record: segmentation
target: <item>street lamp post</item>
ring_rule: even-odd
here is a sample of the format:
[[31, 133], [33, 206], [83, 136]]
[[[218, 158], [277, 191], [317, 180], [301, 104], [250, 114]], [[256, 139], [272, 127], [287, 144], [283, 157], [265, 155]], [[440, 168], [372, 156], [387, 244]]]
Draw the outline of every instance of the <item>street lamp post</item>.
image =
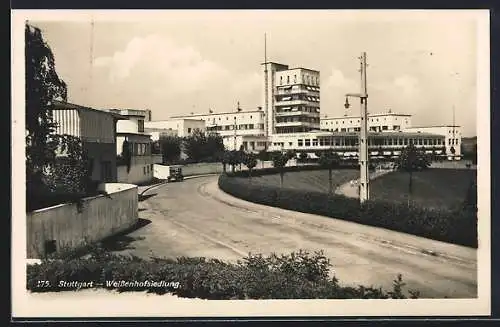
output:
[[359, 140], [359, 152], [360, 174], [360, 191], [359, 193], [360, 203], [363, 203], [369, 199], [369, 163], [368, 148], [367, 113], [367, 101], [368, 95], [367, 90], [366, 67], [367, 67], [366, 60], [366, 52], [363, 52], [360, 58], [361, 68], [360, 67], [361, 77], [361, 92], [357, 94], [350, 93], [346, 94], [345, 108], [348, 109], [350, 106], [348, 99], [350, 97], [356, 97], [360, 98], [361, 106], [361, 122]]

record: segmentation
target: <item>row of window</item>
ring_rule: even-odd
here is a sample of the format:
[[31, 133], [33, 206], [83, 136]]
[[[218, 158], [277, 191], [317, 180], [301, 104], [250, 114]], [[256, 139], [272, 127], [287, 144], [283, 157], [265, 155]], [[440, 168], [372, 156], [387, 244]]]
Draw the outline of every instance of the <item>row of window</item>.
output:
[[317, 117], [298, 116], [294, 116], [292, 117], [277, 117], [276, 120], [277, 123], [297, 122], [302, 122], [315, 123], [319, 124], [321, 118]]
[[287, 107], [277, 108], [277, 113], [284, 112], [303, 112], [318, 113], [320, 112], [320, 108], [319, 107], [303, 106], [294, 106], [292, 107]]
[[315, 102], [320, 102], [320, 98], [316, 96], [310, 96], [303, 94], [293, 94], [295, 95], [281, 96], [276, 96], [276, 101], [298, 101], [296, 100]]
[[320, 88], [319, 87], [315, 87], [296, 85], [292, 85], [294, 86], [282, 87], [278, 87], [276, 93], [279, 95], [287, 94], [286, 95], [301, 93], [306, 93], [312, 92], [314, 96], [315, 95], [320, 92]]
[[[433, 146], [431, 145], [438, 146], [444, 145], [443, 139], [433, 138], [434, 139], [410, 138], [368, 138], [368, 146], [384, 146], [407, 145], [411, 142], [416, 145]], [[359, 146], [359, 138], [321, 138], [319, 139], [298, 139], [298, 146], [340, 146]]]
[[[358, 132], [362, 129], [359, 127], [353, 127], [349, 128], [338, 128], [332, 129], [334, 128], [328, 129], [321, 129], [324, 130], [335, 132]], [[378, 132], [385, 131], [389, 131], [389, 126], [373, 126], [369, 128], [369, 131]], [[393, 131], [398, 131], [401, 129], [399, 125], [393, 125], [392, 128]]]
[[[264, 124], [239, 124], [241, 125], [236, 125], [236, 130], [247, 130], [256, 129], [254, 128], [262, 129], [264, 128]], [[235, 125], [226, 125], [224, 126], [217, 126], [207, 127], [208, 132], [209, 131], [223, 131], [234, 130]]]
[[137, 156], [146, 156], [151, 154], [151, 144], [149, 143], [131, 143], [132, 151], [132, 155]]
[[[319, 86], [319, 77], [315, 76], [311, 76], [306, 74], [307, 75], [302, 75], [302, 82], [303, 84]], [[290, 84], [291, 82], [291, 76], [287, 74], [286, 79], [286, 84]], [[297, 74], [293, 74], [293, 83], [296, 84], [298, 83], [297, 76]], [[285, 81], [284, 76], [280, 76], [280, 85], [283, 85], [284, 81]]]
[[[369, 121], [372, 122], [379, 122], [379, 118], [370, 118]], [[329, 125], [330, 122], [332, 126], [333, 124], [334, 126], [334, 121], [327, 121], [326, 120], [325, 125]], [[339, 125], [339, 120], [335, 120], [335, 125]], [[355, 122], [360, 123], [360, 119], [354, 119]], [[405, 118], [405, 124], [408, 124], [408, 120], [409, 119]], [[342, 119], [341, 124], [345, 124], [346, 121]], [[353, 119], [349, 120], [349, 123], [353, 123]], [[394, 117], [394, 120], [398, 120], [398, 117]], [[386, 121], [386, 118], [383, 118], [384, 121]]]
[[143, 167], [143, 171], [144, 175], [146, 175], [153, 172], [153, 164], [149, 164], [151, 165], [147, 165]]
[[[227, 118], [224, 120], [229, 121], [230, 119], [232, 120], [236, 120], [237, 118], [238, 117], [242, 118], [240, 119], [245, 119], [245, 116], [242, 115], [242, 116], [234, 116], [230, 117], [228, 116], [224, 117]], [[221, 121], [223, 120], [222, 117], [218, 117], [217, 121]], [[213, 117], [212, 121], [215, 125], [216, 121], [216, 118], [214, 118]], [[252, 119], [253, 117], [253, 115], [249, 115], [249, 119]]]

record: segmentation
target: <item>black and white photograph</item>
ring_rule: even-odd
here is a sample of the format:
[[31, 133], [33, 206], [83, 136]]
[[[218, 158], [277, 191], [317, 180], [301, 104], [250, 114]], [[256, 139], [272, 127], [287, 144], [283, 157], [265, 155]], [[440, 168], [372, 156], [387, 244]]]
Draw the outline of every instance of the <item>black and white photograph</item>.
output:
[[13, 317], [141, 317], [330, 316], [477, 316], [490, 314], [490, 150], [489, 11], [483, 10], [156, 10], [144, 11], [12, 10], [12, 189]]

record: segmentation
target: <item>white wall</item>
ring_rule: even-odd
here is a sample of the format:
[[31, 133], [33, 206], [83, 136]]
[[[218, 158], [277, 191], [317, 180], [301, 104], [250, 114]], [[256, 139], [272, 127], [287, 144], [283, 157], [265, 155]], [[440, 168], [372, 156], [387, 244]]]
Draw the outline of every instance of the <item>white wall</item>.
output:
[[[416, 132], [436, 134], [445, 136], [445, 141], [447, 154], [449, 155], [448, 159], [460, 159], [461, 151], [461, 146], [462, 132], [460, 126], [430, 126], [428, 127], [412, 127], [405, 129], [405, 131], [412, 132]], [[454, 157], [451, 151], [452, 146], [455, 151]]]
[[30, 212], [26, 215], [27, 239], [27, 258], [41, 258], [45, 255], [44, 245], [46, 241], [55, 240], [58, 251], [65, 249], [72, 249], [95, 242], [129, 228], [138, 221], [138, 201], [137, 186], [112, 183], [102, 187], [109, 192], [111, 196], [100, 195], [95, 197], [84, 199], [81, 212], [78, 212], [77, 204], [63, 204]]
[[[368, 120], [368, 128], [375, 128], [375, 131], [394, 131], [393, 126], [399, 126], [400, 130], [403, 130], [411, 126], [411, 116], [404, 116], [396, 114], [376, 114], [374, 115], [369, 115]], [[344, 116], [346, 117], [325, 118], [321, 118], [320, 123], [320, 128], [324, 130], [330, 130], [330, 131], [338, 129], [339, 133], [343, 127], [346, 132], [354, 131], [354, 128], [360, 128], [360, 116]], [[383, 126], [387, 126], [387, 130], [383, 130]]]

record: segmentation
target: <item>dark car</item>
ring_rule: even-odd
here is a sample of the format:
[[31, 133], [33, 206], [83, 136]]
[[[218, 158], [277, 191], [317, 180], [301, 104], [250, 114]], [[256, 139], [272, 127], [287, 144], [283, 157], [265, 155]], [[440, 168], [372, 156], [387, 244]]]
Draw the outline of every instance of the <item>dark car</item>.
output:
[[182, 181], [184, 177], [182, 173], [182, 166], [170, 166], [169, 169], [169, 175], [167, 179], [168, 182], [175, 181]]

